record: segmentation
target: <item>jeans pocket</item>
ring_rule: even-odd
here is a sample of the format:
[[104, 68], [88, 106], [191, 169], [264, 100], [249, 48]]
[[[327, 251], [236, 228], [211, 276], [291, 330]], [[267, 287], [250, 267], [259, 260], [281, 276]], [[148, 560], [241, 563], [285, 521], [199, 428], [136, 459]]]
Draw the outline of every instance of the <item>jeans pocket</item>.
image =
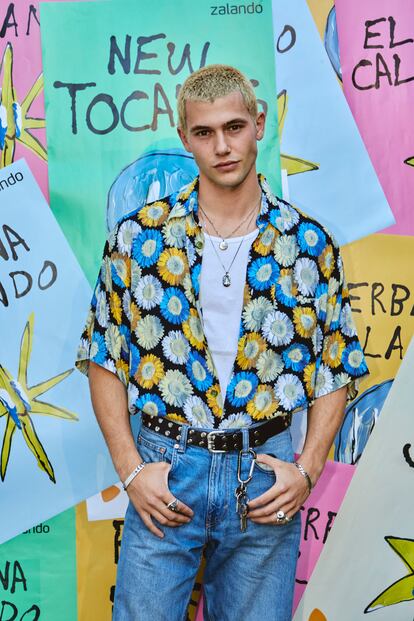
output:
[[[262, 445], [258, 448], [257, 453], [262, 454], [267, 454], [280, 460], [292, 463], [294, 460], [294, 454], [291, 437], [290, 430], [286, 428], [286, 430], [270, 438]], [[275, 476], [274, 471], [267, 464], [256, 462], [255, 467], [259, 471], [271, 476]]]
[[170, 474], [175, 467], [177, 459], [177, 450], [172, 442], [160, 435], [142, 428], [137, 439], [137, 448], [143, 460], [150, 463], [163, 461], [170, 464]]

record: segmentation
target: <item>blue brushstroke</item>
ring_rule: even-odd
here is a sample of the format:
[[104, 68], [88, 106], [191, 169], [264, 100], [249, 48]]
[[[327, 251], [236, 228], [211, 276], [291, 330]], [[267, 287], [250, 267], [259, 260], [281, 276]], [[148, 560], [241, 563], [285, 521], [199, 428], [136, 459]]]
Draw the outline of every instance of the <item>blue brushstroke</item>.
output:
[[370, 388], [364, 392], [347, 407], [345, 414], [344, 420], [339, 430], [334, 442], [335, 450], [335, 460], [343, 463], [352, 464], [356, 464], [359, 460], [368, 441], [370, 435], [376, 423], [393, 382], [393, 380], [387, 380]]
[[192, 180], [198, 173], [198, 169], [192, 156], [183, 149], [171, 148], [146, 153], [129, 165], [121, 172], [112, 185], [108, 194], [107, 213], [107, 227], [110, 232], [119, 220], [127, 214], [140, 208], [150, 201], [156, 200], [177, 191]]

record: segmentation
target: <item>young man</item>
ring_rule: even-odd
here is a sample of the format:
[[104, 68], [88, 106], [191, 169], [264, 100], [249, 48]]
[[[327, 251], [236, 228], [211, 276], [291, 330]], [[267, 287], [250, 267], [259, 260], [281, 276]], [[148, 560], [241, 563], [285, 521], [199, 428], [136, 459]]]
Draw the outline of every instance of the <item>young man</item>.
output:
[[[224, 621], [290, 620], [300, 532], [300, 508], [318, 479], [343, 416], [347, 393], [354, 396], [356, 380], [367, 372], [351, 315], [338, 248], [327, 230], [272, 194], [264, 178], [256, 172], [257, 142], [263, 138], [265, 123], [248, 80], [233, 67], [213, 65], [195, 72], [185, 81], [178, 98], [179, 134], [185, 149], [194, 155], [200, 176], [178, 193], [150, 204], [124, 218], [109, 237], [77, 364], [89, 374], [93, 405], [115, 466], [131, 498], [124, 526], [113, 617], [115, 621], [183, 621], [204, 547], [206, 558], [204, 578], [205, 619]], [[307, 436], [301, 457], [295, 464], [289, 427], [293, 411], [308, 407]], [[130, 431], [129, 412], [142, 416], [142, 427], [136, 443]]]

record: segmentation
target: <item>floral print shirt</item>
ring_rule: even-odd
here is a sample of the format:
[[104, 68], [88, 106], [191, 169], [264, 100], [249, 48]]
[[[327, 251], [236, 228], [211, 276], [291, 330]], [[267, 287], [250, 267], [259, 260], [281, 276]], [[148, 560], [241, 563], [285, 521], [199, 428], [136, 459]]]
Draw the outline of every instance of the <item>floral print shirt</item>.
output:
[[353, 320], [339, 250], [331, 235], [313, 219], [272, 194], [264, 177], [259, 175], [262, 192], [261, 208], [257, 220], [259, 233], [249, 254], [236, 358], [224, 401], [203, 329], [199, 296], [199, 280], [205, 238], [198, 222], [198, 178], [179, 192], [149, 204], [123, 218], [111, 233], [105, 245], [102, 263], [76, 362], [77, 367], [86, 374], [89, 360], [115, 373], [128, 389], [130, 413], [142, 411], [202, 428], [238, 428], [278, 416], [284, 416], [312, 405], [315, 399], [347, 385], [349, 398], [356, 396], [358, 380], [368, 372]]

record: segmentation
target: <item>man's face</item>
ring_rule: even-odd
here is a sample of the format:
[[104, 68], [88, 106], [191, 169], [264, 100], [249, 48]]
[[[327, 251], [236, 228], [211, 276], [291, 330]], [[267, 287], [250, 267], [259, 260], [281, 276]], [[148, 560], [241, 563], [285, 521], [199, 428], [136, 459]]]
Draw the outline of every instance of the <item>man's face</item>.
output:
[[201, 179], [206, 178], [214, 185], [224, 188], [235, 188], [241, 185], [250, 174], [256, 175], [255, 163], [257, 155], [257, 140], [263, 138], [265, 117], [263, 112], [259, 113], [256, 120], [252, 118], [247, 109], [242, 96], [240, 92], [236, 91], [211, 102], [197, 101], [186, 101], [186, 108], [187, 127], [185, 131], [179, 129], [179, 134], [184, 146], [187, 151], [192, 153], [199, 168]]

